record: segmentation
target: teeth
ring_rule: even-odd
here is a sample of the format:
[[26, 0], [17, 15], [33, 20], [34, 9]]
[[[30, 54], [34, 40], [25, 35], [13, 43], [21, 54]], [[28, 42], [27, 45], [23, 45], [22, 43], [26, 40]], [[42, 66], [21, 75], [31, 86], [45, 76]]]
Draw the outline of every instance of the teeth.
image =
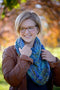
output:
[[27, 37], [32, 37], [30, 36], [24, 36]]

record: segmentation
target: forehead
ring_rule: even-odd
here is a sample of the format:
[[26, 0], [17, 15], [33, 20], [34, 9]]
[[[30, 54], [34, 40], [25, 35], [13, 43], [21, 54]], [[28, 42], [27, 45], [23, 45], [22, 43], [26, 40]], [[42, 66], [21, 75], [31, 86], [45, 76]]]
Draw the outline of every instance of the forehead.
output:
[[25, 27], [37, 25], [36, 24], [32, 19], [26, 19], [28, 20], [24, 20], [21, 25], [21, 27]]

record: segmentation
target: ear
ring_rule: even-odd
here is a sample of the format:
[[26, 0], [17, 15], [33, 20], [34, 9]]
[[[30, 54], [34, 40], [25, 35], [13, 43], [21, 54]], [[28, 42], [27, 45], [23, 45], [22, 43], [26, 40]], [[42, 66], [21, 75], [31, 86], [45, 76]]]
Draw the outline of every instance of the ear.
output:
[[39, 29], [37, 29], [37, 35], [39, 33]]
[[37, 35], [39, 32], [39, 28], [37, 26]]

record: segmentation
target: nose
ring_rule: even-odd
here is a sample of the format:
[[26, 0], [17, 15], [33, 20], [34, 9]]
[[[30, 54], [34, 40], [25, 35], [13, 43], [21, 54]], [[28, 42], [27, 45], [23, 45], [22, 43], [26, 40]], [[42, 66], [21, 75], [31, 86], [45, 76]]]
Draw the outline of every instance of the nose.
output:
[[30, 31], [26, 29], [24, 34], [28, 34], [29, 32]]

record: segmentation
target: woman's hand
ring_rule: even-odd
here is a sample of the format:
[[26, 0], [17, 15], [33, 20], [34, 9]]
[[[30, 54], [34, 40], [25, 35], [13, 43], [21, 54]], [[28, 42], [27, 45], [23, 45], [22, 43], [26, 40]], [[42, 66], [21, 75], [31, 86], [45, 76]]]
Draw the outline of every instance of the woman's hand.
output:
[[32, 52], [31, 48], [26, 45], [21, 49], [20, 47], [19, 50], [21, 54], [21, 55], [25, 55], [29, 57], [32, 53]]
[[42, 48], [42, 54], [41, 55], [42, 59], [47, 61], [50, 62], [56, 62], [56, 58], [47, 50], [43, 50]]

